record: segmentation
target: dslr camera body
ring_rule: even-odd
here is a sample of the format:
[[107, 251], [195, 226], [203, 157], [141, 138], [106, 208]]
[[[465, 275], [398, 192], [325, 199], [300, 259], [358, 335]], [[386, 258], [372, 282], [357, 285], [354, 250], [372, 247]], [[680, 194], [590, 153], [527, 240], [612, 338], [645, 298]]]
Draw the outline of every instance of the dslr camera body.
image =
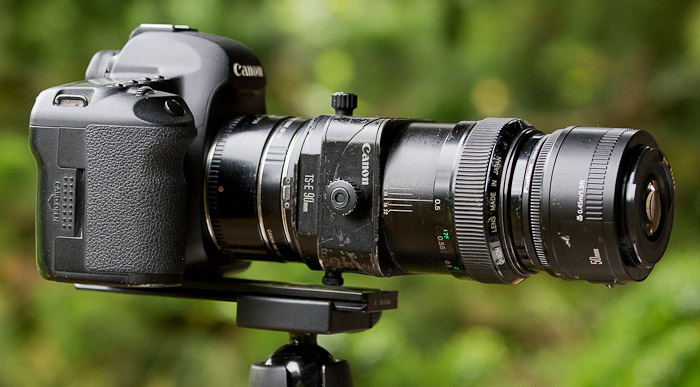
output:
[[262, 74], [234, 71], [234, 64], [244, 69], [261, 69], [258, 59], [247, 47], [231, 40], [193, 32], [188, 27], [145, 25], [133, 30], [128, 44], [123, 51], [99, 51], [92, 59], [86, 72], [86, 80], [45, 90], [38, 97], [31, 116], [31, 145], [39, 166], [37, 218], [37, 258], [39, 271], [45, 278], [60, 281], [131, 286], [172, 286], [181, 283], [184, 274], [186, 247], [194, 258], [208, 255], [203, 233], [202, 201], [202, 187], [187, 183], [183, 165], [187, 165], [187, 177], [190, 182], [202, 181], [205, 144], [211, 143], [214, 131], [231, 114], [265, 114], [264, 94], [265, 80]]
[[30, 119], [30, 142], [39, 170], [37, 210], [37, 263], [42, 277], [58, 281], [126, 287], [169, 287], [181, 285], [184, 277], [211, 278], [246, 267], [250, 260], [296, 261], [326, 272], [331, 280], [344, 271], [387, 277], [415, 273], [445, 273], [489, 283], [516, 283], [541, 270], [564, 279], [616, 284], [645, 279], [667, 246], [673, 218], [673, 180], [668, 162], [649, 133], [630, 129], [569, 127], [545, 136], [524, 120], [493, 118], [446, 125], [423, 120], [351, 116], [358, 100], [353, 94], [334, 93], [335, 115], [321, 115], [311, 119], [265, 115], [265, 72], [254, 52], [239, 42], [175, 25], [144, 25], [134, 30], [122, 51], [98, 51], [87, 68], [86, 80], [46, 89], [37, 98]]

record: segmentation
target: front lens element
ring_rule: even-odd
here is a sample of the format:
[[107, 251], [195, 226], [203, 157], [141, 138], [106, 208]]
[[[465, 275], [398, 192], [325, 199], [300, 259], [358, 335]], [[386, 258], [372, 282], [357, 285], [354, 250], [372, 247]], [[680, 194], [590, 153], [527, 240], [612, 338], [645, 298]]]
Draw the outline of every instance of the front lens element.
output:
[[654, 234], [658, 228], [661, 221], [662, 214], [661, 201], [661, 194], [658, 188], [658, 182], [653, 178], [647, 185], [646, 191], [645, 210], [645, 230], [648, 236], [650, 236]]

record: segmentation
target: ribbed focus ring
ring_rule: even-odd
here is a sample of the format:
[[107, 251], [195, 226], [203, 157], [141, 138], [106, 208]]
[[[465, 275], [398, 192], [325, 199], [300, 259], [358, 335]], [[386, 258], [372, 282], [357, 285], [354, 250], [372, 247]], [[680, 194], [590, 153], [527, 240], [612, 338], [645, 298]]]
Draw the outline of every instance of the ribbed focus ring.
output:
[[488, 205], [486, 198], [489, 170], [501, 130], [514, 119], [487, 118], [478, 122], [470, 131], [464, 144], [457, 168], [454, 191], [454, 212], [457, 241], [460, 257], [468, 275], [477, 281], [491, 283], [500, 283], [504, 282], [496, 268], [488, 241], [486, 229], [486, 209]]
[[596, 147], [590, 164], [589, 171], [586, 183], [584, 206], [585, 210], [584, 215], [585, 220], [603, 222], [603, 211], [605, 182], [611, 157], [616, 144], [623, 134], [632, 129], [625, 129], [615, 128], [607, 131], [599, 141]]
[[545, 175], [545, 169], [551, 156], [551, 151], [554, 144], [562, 131], [558, 131], [548, 136], [539, 151], [533, 171], [530, 190], [530, 195], [529, 208], [531, 233], [536, 257], [541, 266], [546, 269], [550, 268], [550, 264], [546, 257], [541, 232], [542, 228], [541, 213], [542, 197], [544, 193], [544, 188], [543, 183]]

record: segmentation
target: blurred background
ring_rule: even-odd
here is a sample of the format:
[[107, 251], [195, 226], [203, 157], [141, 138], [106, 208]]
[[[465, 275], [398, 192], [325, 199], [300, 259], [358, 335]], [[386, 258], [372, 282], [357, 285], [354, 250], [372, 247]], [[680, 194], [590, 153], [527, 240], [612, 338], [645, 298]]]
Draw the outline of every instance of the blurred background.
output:
[[[69, 285], [40, 280], [34, 262], [35, 165], [27, 144], [28, 120], [33, 99], [44, 88], [81, 79], [94, 51], [121, 48], [132, 29], [141, 23], [181, 23], [244, 42], [260, 56], [268, 77], [268, 112], [309, 116], [330, 113], [330, 92], [343, 90], [360, 94], [358, 114], [425, 118], [448, 122], [492, 116], [521, 116], [546, 132], [573, 124], [643, 128], [653, 133], [674, 169], [677, 187], [676, 220], [669, 250], [647, 281], [609, 289], [597, 284], [565, 282], [542, 273], [516, 286], [485, 285], [442, 276], [380, 279], [346, 274], [346, 284], [400, 290], [400, 309], [386, 312], [376, 327], [364, 333], [320, 337], [320, 343], [338, 357], [351, 361], [356, 386], [499, 385], [529, 386], [648, 385], [700, 385], [700, 222], [700, 149], [700, 2], [691, 1], [617, 1], [553, 2], [544, 0], [427, 2], [415, 0], [348, 1], [310, 0], [258, 1], [197, 0], [147, 1], [0, 0], [0, 319], [0, 386], [245, 386], [250, 363], [264, 359], [287, 339], [285, 334], [236, 328], [234, 304], [78, 292]], [[242, 277], [320, 283], [321, 274], [298, 264], [254, 264]]]

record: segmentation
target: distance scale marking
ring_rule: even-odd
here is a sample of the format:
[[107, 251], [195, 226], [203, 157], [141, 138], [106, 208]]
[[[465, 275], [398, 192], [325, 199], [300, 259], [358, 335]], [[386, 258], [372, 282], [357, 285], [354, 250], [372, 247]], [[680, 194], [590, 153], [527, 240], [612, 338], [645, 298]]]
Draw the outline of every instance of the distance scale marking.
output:
[[463, 140], [474, 125], [474, 122], [461, 122], [456, 124], [447, 136], [440, 151], [433, 189], [434, 220], [434, 233], [436, 244], [440, 258], [447, 272], [459, 279], [471, 279], [457, 250], [457, 241], [454, 220], [453, 174], [455, 170], [456, 156], [460, 154], [463, 147]]
[[402, 213], [412, 213], [414, 204], [422, 202], [432, 203], [433, 199], [426, 199], [414, 197], [414, 193], [410, 192], [411, 188], [401, 187], [387, 187], [383, 194], [383, 202], [382, 206], [383, 210], [383, 215], [386, 216], [393, 212]]

